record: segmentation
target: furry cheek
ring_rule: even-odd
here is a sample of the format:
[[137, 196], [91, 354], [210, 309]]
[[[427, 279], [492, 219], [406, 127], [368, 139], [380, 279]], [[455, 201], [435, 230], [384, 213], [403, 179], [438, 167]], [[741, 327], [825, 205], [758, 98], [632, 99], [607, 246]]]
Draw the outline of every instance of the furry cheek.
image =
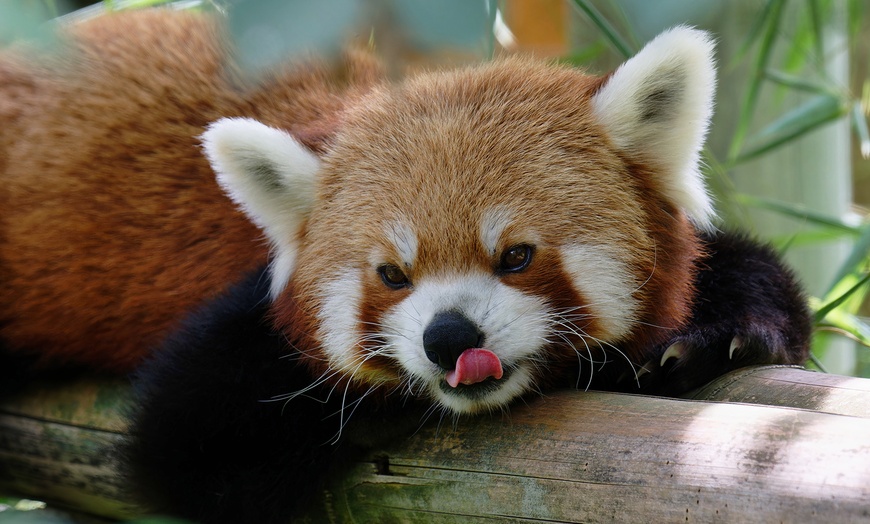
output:
[[382, 312], [371, 304], [394, 304], [399, 298], [389, 299], [390, 290], [381, 290], [384, 286], [379, 282], [374, 286], [371, 278], [366, 278], [366, 271], [345, 266], [325, 280], [319, 282], [312, 287], [313, 295], [318, 297], [315, 313], [316, 327], [312, 329], [316, 334], [319, 352], [316, 358], [320, 364], [315, 366], [337, 382], [347, 377], [350, 382], [366, 387], [397, 383], [400, 375], [399, 367], [390, 355], [390, 348], [386, 341], [390, 338], [378, 326]]
[[337, 276], [325, 283], [320, 289], [322, 299], [317, 315], [319, 324], [318, 333], [322, 348], [331, 368], [353, 376], [361, 367], [364, 359], [359, 356], [360, 346], [360, 335], [358, 325], [359, 312], [363, 287], [360, 271], [346, 268], [337, 273]]
[[644, 283], [638, 282], [627, 266], [617, 258], [610, 255], [602, 247], [586, 244], [577, 243], [561, 247], [562, 264], [575, 289], [588, 299], [588, 306], [602, 332], [595, 336], [604, 340], [615, 341], [630, 335], [636, 324], [640, 305], [634, 294]]

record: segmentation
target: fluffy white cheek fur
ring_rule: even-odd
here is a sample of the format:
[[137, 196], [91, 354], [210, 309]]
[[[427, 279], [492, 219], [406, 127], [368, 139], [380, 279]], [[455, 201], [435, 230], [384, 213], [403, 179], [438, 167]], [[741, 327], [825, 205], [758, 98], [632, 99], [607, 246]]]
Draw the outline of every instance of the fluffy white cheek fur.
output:
[[332, 369], [353, 375], [359, 369], [361, 362], [357, 349], [360, 339], [358, 324], [360, 304], [362, 296], [362, 283], [359, 271], [346, 269], [339, 272], [338, 276], [327, 282], [321, 289], [323, 300], [318, 314], [320, 342]]
[[[470, 413], [499, 408], [534, 387], [532, 370], [548, 342], [549, 322], [550, 315], [547, 306], [540, 298], [526, 294], [503, 284], [497, 278], [487, 275], [460, 275], [447, 279], [419, 282], [410, 296], [389, 310], [382, 320], [382, 329], [390, 347], [389, 354], [395, 358], [407, 373], [411, 391], [419, 395], [421, 387], [445, 407], [457, 413]], [[485, 348], [497, 354], [504, 368], [511, 371], [503, 380], [499, 388], [473, 398], [452, 392], [449, 388], [442, 388], [444, 372], [426, 357], [423, 347], [423, 332], [436, 314], [448, 310], [459, 310], [484, 332]]]
[[599, 337], [608, 341], [616, 341], [630, 334], [636, 323], [639, 306], [638, 299], [632, 295], [644, 284], [636, 279], [626, 265], [616, 257], [609, 255], [603, 246], [576, 243], [561, 247], [561, 252], [563, 264], [576, 289], [584, 295], [589, 302], [584, 309], [572, 313], [576, 315], [588, 314], [594, 316], [604, 331]]
[[[417, 395], [427, 395], [455, 413], [471, 413], [501, 408], [519, 396], [535, 388], [533, 368], [545, 362], [543, 353], [548, 344], [554, 342], [554, 330], [561, 317], [539, 297], [525, 293], [504, 284], [496, 277], [484, 274], [469, 274], [418, 282], [410, 295], [386, 312], [375, 335], [386, 343], [377, 353], [395, 359], [406, 373], [408, 390]], [[484, 347], [497, 355], [508, 373], [499, 386], [479, 395], [467, 396], [444, 387], [444, 371], [426, 357], [423, 346], [423, 333], [436, 313], [457, 309], [481, 329], [485, 338]], [[606, 332], [604, 339], [615, 340], [631, 331], [635, 321], [637, 303], [632, 294], [638, 287], [625, 266], [599, 249], [577, 244], [561, 248], [566, 269], [577, 287], [590, 299], [589, 311], [599, 319]], [[359, 312], [362, 300], [362, 284], [360, 271], [347, 268], [321, 287], [323, 302], [318, 314], [320, 338], [325, 355], [334, 371], [356, 376], [368, 354], [359, 353], [364, 334], [359, 331]]]

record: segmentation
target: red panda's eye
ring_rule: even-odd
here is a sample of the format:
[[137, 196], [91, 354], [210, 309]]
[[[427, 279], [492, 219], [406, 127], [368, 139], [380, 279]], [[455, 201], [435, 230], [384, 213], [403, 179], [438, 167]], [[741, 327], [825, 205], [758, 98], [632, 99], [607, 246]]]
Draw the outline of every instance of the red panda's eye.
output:
[[531, 262], [534, 250], [532, 246], [525, 244], [520, 244], [508, 248], [502, 253], [499, 270], [503, 272], [518, 272], [526, 269]]
[[399, 267], [391, 264], [384, 264], [376, 268], [386, 286], [395, 289], [400, 289], [406, 287], [410, 284], [409, 280]]

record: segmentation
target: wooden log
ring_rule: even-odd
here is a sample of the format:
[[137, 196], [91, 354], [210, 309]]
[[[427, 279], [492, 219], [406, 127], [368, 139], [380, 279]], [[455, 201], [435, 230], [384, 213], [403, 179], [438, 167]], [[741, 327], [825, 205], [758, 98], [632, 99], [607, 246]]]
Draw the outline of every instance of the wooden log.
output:
[[700, 402], [603, 393], [561, 392], [512, 411], [509, 417], [480, 418], [424, 428], [401, 446], [380, 450], [331, 487], [322, 509], [308, 520], [317, 523], [327, 515], [337, 522], [720, 522], [752, 523], [829, 521], [844, 522], [870, 522], [870, 419], [776, 407]]
[[117, 474], [117, 459], [115, 447], [121, 440], [126, 429], [123, 413], [130, 399], [128, 383], [121, 381], [82, 379], [62, 383], [36, 384], [14, 397], [0, 402], [0, 488], [6, 492], [48, 501], [60, 506], [95, 515], [123, 519], [132, 517], [137, 513], [126, 501], [123, 485]]
[[758, 366], [736, 370], [717, 379], [687, 397], [698, 400], [706, 400], [722, 402], [735, 402], [800, 408], [827, 413], [866, 417], [870, 417], [870, 380], [859, 378], [809, 371], [795, 366]]
[[[375, 450], [332, 483], [302, 522], [644, 522], [798, 522], [821, 520], [870, 523], [870, 380], [831, 376], [786, 368], [746, 370], [724, 379], [701, 397], [759, 400], [763, 390], [795, 389], [792, 397], [817, 399], [801, 409], [567, 390], [512, 407], [510, 414], [431, 421], [403, 443]], [[0, 488], [117, 519], [133, 515], [115, 471], [114, 445], [124, 436], [123, 411], [129, 396], [124, 384], [83, 382], [43, 386], [0, 405]], [[819, 388], [827, 390], [829, 398], [849, 395], [851, 415], [809, 411], [808, 405], [827, 406], [819, 400]], [[808, 395], [797, 380], [807, 380], [815, 393]]]

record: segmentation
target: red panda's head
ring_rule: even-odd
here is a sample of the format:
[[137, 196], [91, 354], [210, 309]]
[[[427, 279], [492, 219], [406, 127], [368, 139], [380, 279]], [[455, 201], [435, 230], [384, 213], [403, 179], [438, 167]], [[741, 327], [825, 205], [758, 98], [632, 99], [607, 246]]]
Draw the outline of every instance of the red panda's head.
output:
[[664, 33], [607, 78], [590, 77], [572, 69], [513, 58], [466, 70], [421, 75], [400, 85], [378, 87], [349, 107], [325, 154], [317, 157], [287, 133], [248, 119], [224, 119], [213, 124], [204, 136], [205, 149], [224, 189], [265, 232], [275, 248], [272, 265], [274, 314], [293, 340], [303, 339], [312, 364], [365, 388], [376, 385], [401, 388], [461, 413], [497, 408], [581, 366], [598, 366], [610, 348], [619, 348], [632, 360], [643, 358], [642, 349], [685, 321], [692, 297], [695, 260], [699, 253], [694, 227], [709, 228], [714, 213], [696, 164], [711, 113], [714, 84], [712, 44], [704, 33], [684, 27]]

